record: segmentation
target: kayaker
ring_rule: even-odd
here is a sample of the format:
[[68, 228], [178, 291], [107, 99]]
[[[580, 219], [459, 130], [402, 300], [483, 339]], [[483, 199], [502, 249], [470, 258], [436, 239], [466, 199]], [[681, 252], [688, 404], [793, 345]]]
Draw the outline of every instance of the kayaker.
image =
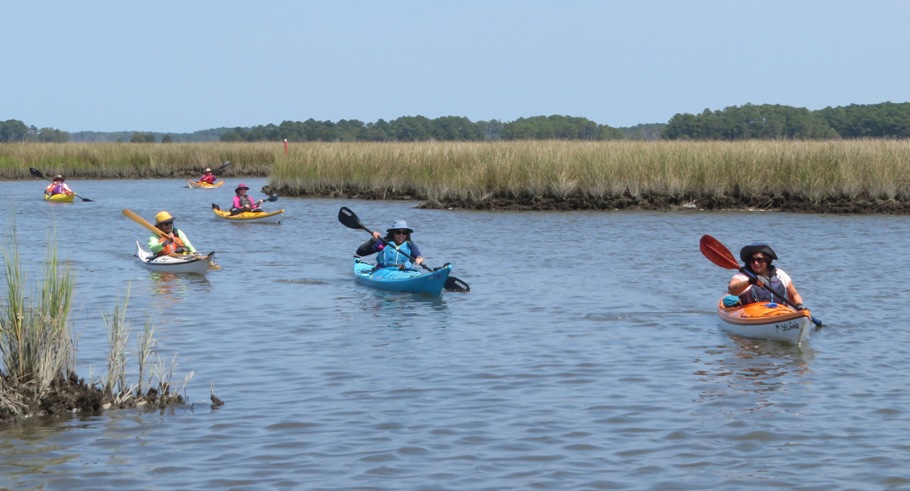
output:
[[735, 274], [728, 284], [729, 294], [738, 296], [741, 304], [745, 304], [762, 301], [772, 301], [776, 298], [784, 298], [793, 303], [798, 310], [804, 310], [803, 299], [796, 289], [789, 275], [781, 269], [772, 265], [772, 261], [779, 258], [767, 243], [757, 242], [741, 248], [740, 257], [745, 263], [744, 269], [751, 272], [753, 276], [746, 275], [741, 272]]
[[65, 182], [65, 176], [57, 174], [53, 179], [53, 182], [46, 187], [45, 193], [50, 196], [58, 194], [65, 194], [69, 195], [74, 193]]
[[156, 257], [171, 254], [189, 254], [197, 252], [182, 230], [178, 230], [173, 223], [175, 219], [168, 211], [162, 211], [155, 215], [156, 222], [155, 227], [168, 235], [164, 237], [158, 235], [154, 235], [149, 238], [148, 245], [150, 252], [154, 253]]
[[212, 169], [207, 167], [204, 171], [203, 175], [199, 178], [198, 182], [210, 184], [214, 184], [217, 178], [213, 173]]
[[264, 200], [255, 201], [251, 196], [247, 195], [249, 188], [246, 184], [241, 183], [235, 190], [236, 195], [233, 199], [231, 214], [235, 215], [243, 212], [256, 211], [260, 212], [263, 211], [260, 207]]
[[[417, 246], [411, 239], [412, 229], [407, 226], [406, 220], [396, 220], [391, 228], [387, 229], [387, 235], [383, 238], [378, 230], [372, 233], [373, 237], [358, 248], [356, 252], [357, 256], [367, 256], [378, 252], [377, 261], [379, 267], [397, 267], [401, 269], [414, 269], [413, 266], [422, 264], [424, 261]], [[415, 258], [413, 265], [408, 255]]]

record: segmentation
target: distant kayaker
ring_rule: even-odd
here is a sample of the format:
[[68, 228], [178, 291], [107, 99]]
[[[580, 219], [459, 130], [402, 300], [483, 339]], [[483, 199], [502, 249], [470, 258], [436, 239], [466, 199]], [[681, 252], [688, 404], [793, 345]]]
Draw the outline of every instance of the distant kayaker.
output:
[[251, 196], [247, 195], [249, 188], [246, 184], [241, 183], [235, 190], [236, 195], [233, 199], [231, 214], [234, 215], [244, 212], [254, 211], [259, 212], [263, 211], [260, 207], [264, 200], [255, 201]]
[[[408, 226], [405, 220], [396, 220], [388, 230], [384, 240], [378, 230], [372, 233], [373, 237], [358, 248], [356, 252], [357, 256], [367, 256], [378, 252], [377, 262], [380, 267], [398, 267], [402, 269], [414, 269], [414, 265], [421, 265], [424, 261], [417, 246], [411, 239], [411, 235], [414, 231]], [[413, 265], [409, 256], [415, 258]]]
[[789, 275], [779, 268], [772, 265], [772, 261], [779, 258], [767, 243], [757, 242], [742, 248], [740, 255], [745, 264], [744, 268], [753, 274], [753, 277], [740, 272], [735, 274], [729, 283], [728, 288], [729, 293], [739, 297], [740, 303], [745, 304], [784, 298], [793, 303], [798, 310], [804, 310], [802, 297], [796, 289]]
[[69, 195], [74, 193], [65, 182], [65, 176], [57, 174], [53, 179], [53, 182], [46, 187], [45, 193], [50, 196], [58, 194], [65, 194]]
[[203, 175], [199, 178], [198, 182], [210, 184], [214, 184], [217, 178], [213, 173], [212, 169], [207, 167], [204, 171]]
[[148, 245], [150, 251], [158, 256], [173, 254], [182, 254], [193, 253], [197, 252], [182, 230], [178, 230], [173, 223], [175, 219], [168, 211], [162, 211], [155, 215], [156, 222], [155, 227], [164, 232], [167, 236], [154, 235], [149, 238]]

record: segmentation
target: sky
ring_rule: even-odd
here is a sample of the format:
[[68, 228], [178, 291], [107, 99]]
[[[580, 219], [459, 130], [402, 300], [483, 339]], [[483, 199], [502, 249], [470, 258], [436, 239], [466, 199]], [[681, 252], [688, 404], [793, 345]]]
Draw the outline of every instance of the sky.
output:
[[391, 120], [404, 116], [461, 116], [476, 122], [556, 115], [583, 117], [614, 128], [666, 122], [676, 114], [718, 110], [746, 104], [779, 104], [816, 110], [831, 106], [910, 101], [910, 0], [549, 0], [425, 0], [421, 1], [267, 0], [162, 0], [150, 3], [115, 0], [11, 0], [0, 3], [0, 121], [19, 120], [30, 126], [68, 131], [138, 131], [180, 133], [223, 127], [247, 127], [292, 121]]

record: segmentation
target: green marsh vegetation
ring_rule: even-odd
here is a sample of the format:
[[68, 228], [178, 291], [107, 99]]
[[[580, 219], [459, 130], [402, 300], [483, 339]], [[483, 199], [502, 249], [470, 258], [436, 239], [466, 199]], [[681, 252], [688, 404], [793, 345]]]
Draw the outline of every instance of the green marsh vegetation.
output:
[[234, 164], [223, 175], [269, 176], [270, 184], [280, 195], [424, 200], [429, 207], [504, 208], [521, 209], [750, 208], [856, 212], [910, 212], [910, 140], [866, 140], [798, 141], [789, 140], [709, 141], [543, 141], [372, 143], [294, 143], [286, 156], [281, 142], [232, 143], [128, 144], [122, 143], [0, 144], [0, 178], [28, 178], [28, 166], [48, 172], [64, 172], [71, 178], [194, 177], [203, 167], [229, 160]]
[[[14, 225], [11, 243], [3, 252], [6, 293], [0, 300], [0, 415], [0, 422], [28, 416], [55, 415], [77, 412], [95, 413], [110, 407], [164, 407], [184, 403], [184, 398], [172, 388], [174, 362], [166, 365], [156, 353], [151, 323], [147, 322], [144, 331], [139, 337], [137, 355], [139, 376], [136, 384], [127, 384], [128, 339], [130, 331], [129, 321], [125, 315], [126, 303], [115, 307], [112, 315], [103, 317], [109, 333], [110, 349], [106, 376], [87, 382], [76, 375], [76, 346], [69, 317], [74, 291], [74, 279], [69, 265], [59, 260], [55, 247], [49, 247], [41, 276], [32, 292], [28, 286], [29, 280], [22, 267]], [[192, 373], [184, 379], [182, 391], [192, 377]]]

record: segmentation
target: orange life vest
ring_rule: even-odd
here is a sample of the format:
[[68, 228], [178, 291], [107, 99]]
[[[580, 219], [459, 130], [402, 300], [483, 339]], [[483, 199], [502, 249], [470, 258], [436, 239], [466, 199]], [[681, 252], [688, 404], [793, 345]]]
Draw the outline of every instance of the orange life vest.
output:
[[172, 254], [176, 254], [177, 249], [185, 247], [185, 245], [177, 233], [170, 234], [171, 242], [165, 242], [161, 251], [156, 254], [156, 256], [168, 255]]

